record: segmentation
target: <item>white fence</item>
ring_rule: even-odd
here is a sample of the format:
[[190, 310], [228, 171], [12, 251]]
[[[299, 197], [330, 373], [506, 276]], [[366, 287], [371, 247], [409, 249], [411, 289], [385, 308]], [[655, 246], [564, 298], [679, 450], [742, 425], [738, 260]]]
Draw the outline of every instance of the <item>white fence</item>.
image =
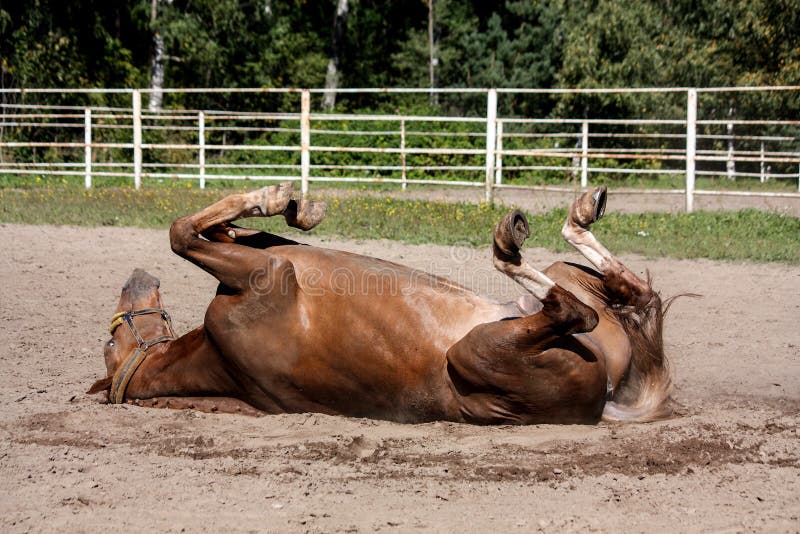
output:
[[[145, 179], [194, 179], [204, 188], [208, 180], [299, 180], [305, 194], [313, 183], [334, 182], [393, 183], [404, 189], [411, 184], [484, 188], [486, 202], [492, 202], [496, 188], [559, 188], [558, 184], [534, 187], [526, 177], [549, 172], [587, 188], [597, 174], [651, 175], [684, 177], [681, 188], [641, 190], [644, 194], [685, 193], [687, 211], [692, 211], [695, 195], [746, 195], [800, 197], [799, 192], [695, 189], [696, 178], [709, 176], [729, 179], [792, 180], [800, 191], [800, 120], [724, 117], [716, 110], [709, 119], [698, 113], [698, 95], [759, 93], [799, 96], [800, 87], [759, 87], [755, 88], [711, 88], [539, 90], [531, 89], [438, 89], [438, 93], [485, 99], [485, 116], [462, 116], [362, 113], [312, 113], [312, 95], [322, 95], [323, 89], [169, 89], [164, 92], [178, 96], [251, 93], [300, 97], [298, 109], [283, 111], [174, 108], [151, 112], [142, 108], [142, 96], [150, 90], [103, 90], [3, 89], [0, 113], [0, 175], [82, 176], [88, 189], [98, 177], [129, 178], [138, 190]], [[504, 116], [498, 112], [498, 98], [518, 98], [522, 95], [635, 95], [644, 93], [680, 102], [681, 117], [635, 119]], [[38, 100], [67, 93], [122, 97], [130, 106], [79, 106], [42, 103]], [[341, 89], [338, 94], [428, 94], [430, 89]], [[335, 155], [350, 155], [340, 163]]]

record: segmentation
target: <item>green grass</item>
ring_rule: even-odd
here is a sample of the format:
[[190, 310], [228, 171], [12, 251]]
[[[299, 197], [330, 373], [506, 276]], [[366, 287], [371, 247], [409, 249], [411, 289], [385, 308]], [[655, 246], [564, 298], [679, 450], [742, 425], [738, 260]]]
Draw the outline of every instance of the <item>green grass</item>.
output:
[[[589, 186], [605, 185], [614, 189], [672, 189], [679, 190], [685, 188], [685, 177], [681, 175], [655, 174], [651, 175], [595, 173], [589, 176]], [[740, 178], [732, 181], [722, 177], [698, 176], [695, 183], [696, 189], [703, 190], [768, 192], [798, 192], [798, 182], [796, 178], [771, 179], [763, 183], [757, 178]], [[84, 176], [18, 175], [0, 173], [0, 189], [34, 189], [42, 187], [83, 186]], [[565, 186], [576, 187], [579, 179], [569, 173], [559, 171], [525, 172], [505, 173], [504, 184], [543, 186]], [[398, 191], [401, 185], [395, 183], [345, 182], [312, 182], [312, 188], [326, 188], [350, 190], [359, 189]], [[199, 179], [180, 179], [168, 178], [143, 178], [144, 187], [155, 189], [199, 189]], [[243, 188], [253, 188], [276, 182], [227, 179], [215, 179], [209, 174], [206, 181], [206, 189], [225, 190]], [[418, 179], [433, 178], [447, 180], [472, 180], [483, 183], [482, 171], [469, 173], [437, 173], [424, 175], [421, 171], [415, 175], [410, 173], [409, 178]], [[95, 176], [92, 181], [95, 189], [111, 188], [126, 188], [132, 186], [133, 178]], [[266, 171], [277, 175], [295, 176], [299, 170], [231, 169], [224, 174], [267, 176]], [[163, 173], [192, 173], [192, 169], [164, 168], [157, 171]], [[370, 175], [364, 171], [340, 171], [340, 175]], [[408, 188], [430, 187], [411, 184]], [[391, 177], [400, 178], [399, 172], [394, 172]]]
[[[651, 257], [701, 258], [763, 262], [800, 263], [800, 218], [753, 210], [734, 212], [698, 212], [691, 214], [608, 214], [594, 229], [597, 236], [609, 249], [617, 253], [637, 253]], [[32, 224], [58, 224], [88, 226], [108, 225], [165, 228], [177, 217], [197, 211], [232, 191], [204, 191], [182, 187], [168, 187], [135, 191], [129, 188], [105, 188], [86, 191], [79, 187], [50, 185], [27, 189], [0, 189], [0, 222]], [[509, 208], [459, 203], [439, 203], [423, 201], [354, 197], [328, 199], [329, 211], [327, 219], [311, 233], [320, 236], [334, 236], [355, 239], [383, 238], [411, 243], [463, 244], [474, 246], [489, 246], [493, 226]], [[560, 238], [560, 227], [567, 213], [563, 208], [543, 214], [529, 215], [533, 234], [525, 246], [565, 251], [569, 248]], [[246, 225], [281, 234], [298, 234], [285, 226], [282, 218], [254, 219], [247, 220]]]

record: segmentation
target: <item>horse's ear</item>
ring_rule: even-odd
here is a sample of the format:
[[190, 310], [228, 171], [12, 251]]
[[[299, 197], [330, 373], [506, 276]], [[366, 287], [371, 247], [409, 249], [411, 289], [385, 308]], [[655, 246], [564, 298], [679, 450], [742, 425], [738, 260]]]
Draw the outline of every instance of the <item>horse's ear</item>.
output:
[[109, 391], [111, 387], [113, 377], [106, 377], [95, 382], [86, 393], [89, 394], [94, 394], [103, 391]]

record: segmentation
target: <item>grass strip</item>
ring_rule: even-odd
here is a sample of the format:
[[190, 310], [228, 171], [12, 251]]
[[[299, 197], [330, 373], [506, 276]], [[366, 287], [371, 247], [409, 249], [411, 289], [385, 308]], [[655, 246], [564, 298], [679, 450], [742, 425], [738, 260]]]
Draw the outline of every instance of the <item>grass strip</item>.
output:
[[[798, 178], [775, 178], [762, 182], [752, 177], [730, 180], [724, 177], [697, 176], [695, 183], [696, 189], [708, 190], [763, 192], [798, 192]], [[686, 184], [684, 175], [611, 175], [607, 173], [591, 173], [589, 181], [591, 186], [605, 185], [612, 189], [626, 188], [639, 189], [684, 189]], [[14, 175], [0, 173], [0, 189], [37, 189], [43, 187], [81, 187], [84, 182], [84, 176], [32, 175]], [[505, 184], [519, 185], [577, 187], [576, 179], [565, 173], [551, 173], [552, 175], [529, 174], [519, 177], [504, 177]], [[382, 191], [398, 191], [401, 187], [395, 183], [385, 183], [317, 182], [312, 185], [312, 189], [323, 187], [329, 189]], [[195, 179], [145, 178], [144, 185], [149, 189], [199, 189], [199, 182]], [[115, 188], [131, 188], [133, 178], [95, 176], [92, 183], [94, 189]], [[207, 174], [206, 188], [214, 190], [229, 190], [243, 187], [243, 180], [213, 178], [213, 174]], [[252, 174], [265, 172], [263, 170], [243, 169], [233, 169], [225, 174]], [[437, 174], [437, 179], [464, 180], [463, 174]], [[185, 168], [161, 169], [164, 174], [185, 172]], [[392, 178], [400, 178], [399, 174], [391, 174]], [[411, 178], [425, 178], [425, 175]], [[251, 180], [250, 187], [256, 187]]]
[[[594, 229], [599, 239], [614, 253], [636, 253], [651, 257], [702, 258], [739, 261], [800, 263], [800, 218], [755, 210], [743, 210], [734, 212], [608, 214]], [[197, 211], [233, 191], [208, 191], [180, 188], [149, 189], [137, 191], [127, 188], [106, 188], [87, 191], [73, 186], [57, 187], [51, 186], [32, 189], [0, 189], [0, 222], [30, 224], [56, 224], [86, 226], [128, 226], [166, 229], [175, 218]], [[328, 199], [328, 218], [311, 233], [320, 236], [333, 236], [354, 239], [375, 239], [382, 238], [410, 243], [432, 243], [450, 245], [486, 246], [490, 244], [492, 228], [510, 207], [493, 207], [483, 204], [448, 203], [384, 198], [355, 197]], [[525, 246], [561, 251], [569, 249], [560, 236], [560, 229], [566, 214], [565, 208], [541, 214], [528, 214], [533, 234]], [[263, 219], [251, 218], [244, 225], [284, 235], [297, 235], [296, 231], [287, 228], [281, 218]]]

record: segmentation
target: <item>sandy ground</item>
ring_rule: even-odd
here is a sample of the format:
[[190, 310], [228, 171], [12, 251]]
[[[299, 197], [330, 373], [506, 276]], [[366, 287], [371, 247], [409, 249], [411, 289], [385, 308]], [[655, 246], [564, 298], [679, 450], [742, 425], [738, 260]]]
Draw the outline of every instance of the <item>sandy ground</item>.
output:
[[[308, 414], [253, 417], [103, 405], [82, 392], [105, 371], [100, 350], [119, 290], [134, 266], [142, 266], [161, 279], [164, 300], [180, 332], [199, 324], [216, 285], [211, 277], [170, 253], [166, 232], [121, 228], [89, 229], [0, 225], [0, 406], [0, 532], [55, 531], [289, 531], [294, 532], [451, 531], [799, 531], [800, 515], [800, 266], [622, 258], [640, 273], [649, 266], [663, 295], [687, 291], [704, 294], [703, 298], [678, 300], [667, 321], [666, 343], [676, 371], [677, 397], [684, 406], [682, 417], [649, 425], [482, 427], [445, 423], [410, 425]], [[491, 271], [489, 251], [368, 241], [310, 242], [383, 257], [450, 276], [500, 299], [517, 294], [513, 284]], [[542, 265], [565, 257], [532, 248], [526, 256]]]

